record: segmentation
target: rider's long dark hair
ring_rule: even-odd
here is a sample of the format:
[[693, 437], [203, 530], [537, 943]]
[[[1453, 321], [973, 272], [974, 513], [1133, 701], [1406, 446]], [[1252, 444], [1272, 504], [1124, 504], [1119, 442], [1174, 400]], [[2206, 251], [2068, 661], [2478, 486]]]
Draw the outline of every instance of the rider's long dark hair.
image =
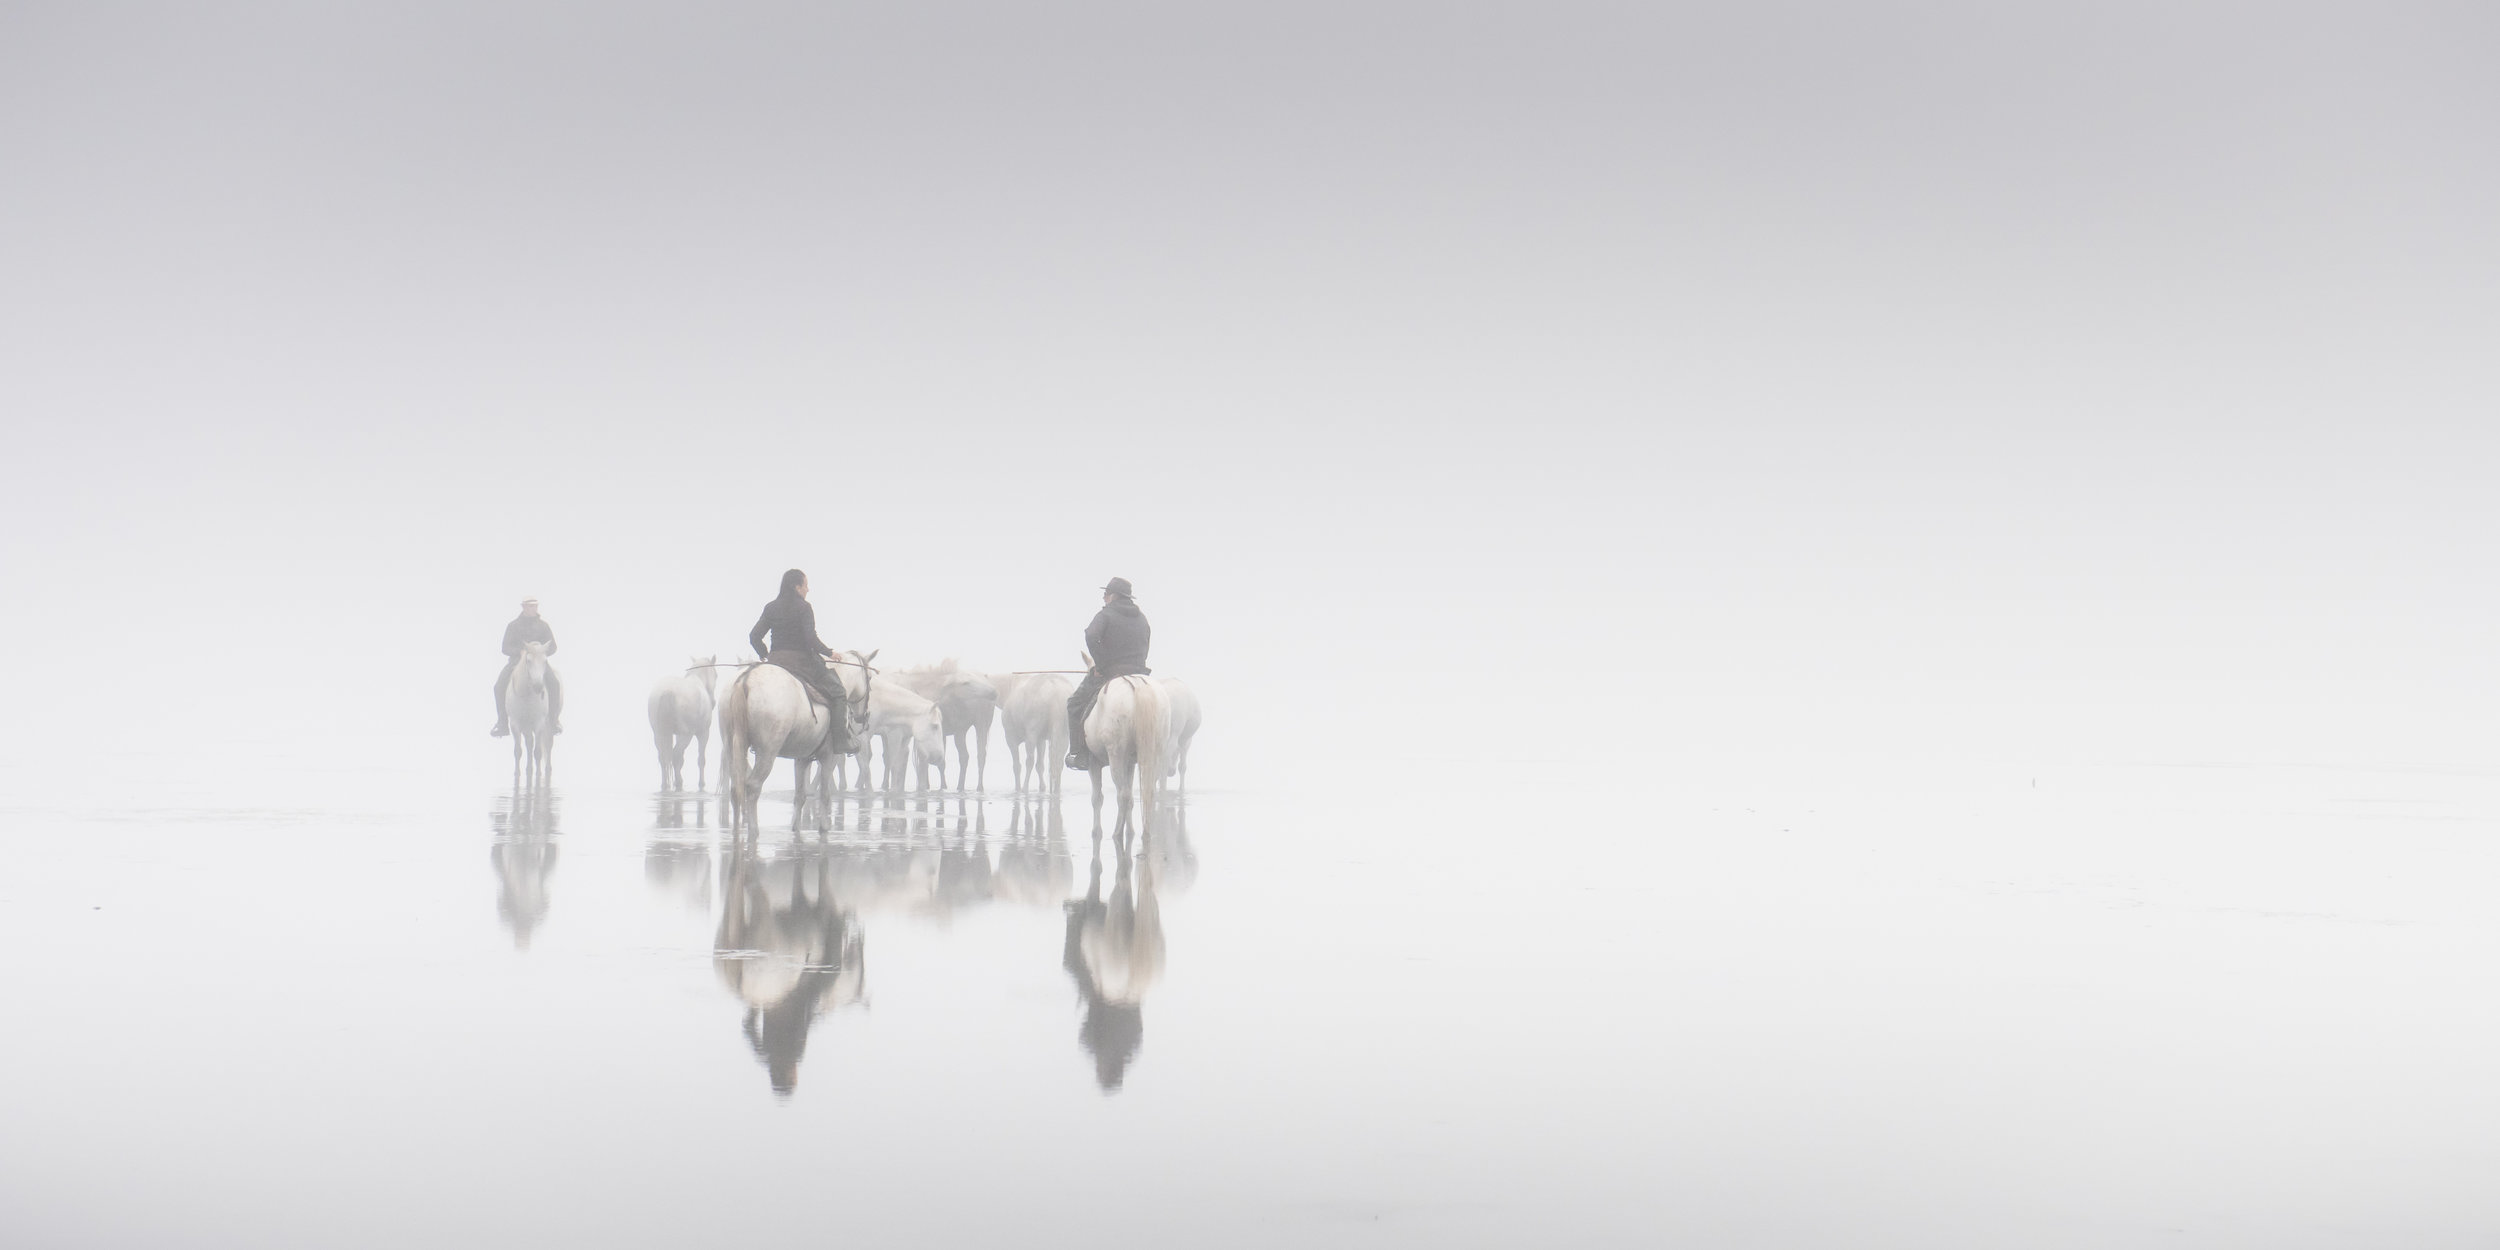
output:
[[780, 597], [785, 599], [796, 597], [798, 586], [808, 580], [802, 570], [795, 568], [787, 570], [782, 576], [780, 587]]

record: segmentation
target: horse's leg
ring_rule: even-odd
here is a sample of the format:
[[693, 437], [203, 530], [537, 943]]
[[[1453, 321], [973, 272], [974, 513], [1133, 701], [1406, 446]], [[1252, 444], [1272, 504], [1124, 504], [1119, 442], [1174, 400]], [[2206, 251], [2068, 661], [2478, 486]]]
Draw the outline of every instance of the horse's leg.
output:
[[1099, 765], [1089, 770], [1091, 785], [1094, 824], [1098, 835], [1100, 830], [1103, 802], [1103, 769]]
[[[694, 735], [698, 757], [698, 791], [708, 786], [708, 765], [707, 761], [708, 741], [708, 723], [699, 722]], [[682, 791], [682, 761], [679, 772], [679, 786]]]
[[831, 833], [841, 814], [833, 806], [833, 763], [841, 757], [828, 749], [815, 767], [815, 829], [820, 833]]
[[1138, 770], [1137, 760], [1131, 757], [1126, 759], [1115, 758], [1112, 767], [1116, 785], [1119, 810], [1118, 823], [1124, 829], [1133, 830], [1132, 815]]
[[776, 760], [772, 748], [759, 745], [753, 748], [755, 763], [742, 790], [747, 813], [748, 828], [760, 834], [760, 797]]
[[808, 811], [810, 798], [809, 785], [811, 760], [804, 758], [793, 760], [794, 777], [793, 782], [794, 786], [791, 831], [795, 835], [801, 828], [803, 815]]
[[815, 802], [818, 821], [817, 825], [820, 835], [829, 832], [832, 826], [832, 800], [831, 783], [832, 755], [828, 753], [818, 758], [815, 771], [816, 789]]
[[986, 791], [986, 761], [989, 738], [989, 727], [985, 724], [975, 729], [979, 759], [979, 771], [976, 785], [977, 789]]

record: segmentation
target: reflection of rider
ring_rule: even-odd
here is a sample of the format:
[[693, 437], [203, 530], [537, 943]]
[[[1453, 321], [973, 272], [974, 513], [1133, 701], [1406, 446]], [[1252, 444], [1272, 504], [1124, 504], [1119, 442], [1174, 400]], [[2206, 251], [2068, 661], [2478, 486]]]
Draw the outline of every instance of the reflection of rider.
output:
[[489, 858], [498, 879], [498, 913], [509, 930], [516, 949], [528, 949], [536, 928], [546, 919], [550, 906], [549, 880], [557, 860], [554, 808], [542, 800], [516, 799], [514, 808], [489, 815], [496, 834]]
[[793, 1092], [814, 1020], [832, 1009], [862, 1001], [864, 941], [854, 917], [831, 892], [831, 861], [822, 851], [790, 861], [760, 862], [749, 844], [723, 853], [728, 878], [715, 948], [715, 969], [748, 1006], [742, 1027], [753, 1052], [764, 1063], [773, 1091], [785, 1096]]
[[1143, 1045], [1142, 996], [1160, 974], [1164, 955], [1164, 940], [1150, 859], [1132, 879], [1133, 858], [1124, 851], [1119, 856], [1115, 886], [1107, 903], [1102, 897], [1099, 853], [1091, 864], [1088, 896], [1068, 902], [1063, 965], [1075, 982], [1086, 1009], [1078, 1040], [1094, 1061], [1098, 1086], [1107, 1093], [1122, 1088], [1126, 1071]]
[[1113, 677], [1151, 673], [1146, 664], [1152, 629], [1132, 597], [1132, 585], [1124, 578], [1114, 577], [1102, 588], [1104, 605], [1085, 630], [1085, 644], [1093, 665], [1068, 702], [1070, 751], [1066, 762], [1069, 769], [1083, 772], [1102, 763], [1089, 753], [1083, 734], [1084, 723], [1104, 685]]
[[[551, 656], [557, 651], [557, 645], [550, 625], [540, 616], [538, 602], [534, 597], [522, 600], [520, 615], [508, 624], [503, 636], [502, 649], [508, 660], [493, 686], [497, 721], [490, 733], [503, 737], [508, 731], [506, 687], [527, 643], [542, 643], [544, 653]], [[560, 679], [553, 668], [548, 667], [546, 681], [552, 732], [561, 733], [562, 690]]]
[[784, 572], [779, 596], [767, 604], [750, 633], [750, 645], [767, 661], [790, 672], [825, 700], [829, 710], [846, 707], [843, 688], [824, 660], [836, 652], [817, 635], [815, 614], [808, 600], [809, 586], [806, 575], [797, 568]]

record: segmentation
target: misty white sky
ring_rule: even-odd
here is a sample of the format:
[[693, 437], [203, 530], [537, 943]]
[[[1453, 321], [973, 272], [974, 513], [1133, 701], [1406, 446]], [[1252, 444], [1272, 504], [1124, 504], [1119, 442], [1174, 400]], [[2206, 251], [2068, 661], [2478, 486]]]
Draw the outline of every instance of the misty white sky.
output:
[[[10, 430], [3, 552], [21, 700], [100, 726], [153, 706], [179, 729], [331, 740], [342, 723], [425, 739], [482, 733], [497, 630], [523, 592], [546, 599], [583, 706], [602, 724], [633, 719], [643, 682], [688, 652], [732, 649], [786, 565], [812, 570], [835, 641], [1003, 668], [1065, 663], [1103, 576], [1129, 575], [1158, 624], [1158, 666], [1191, 677], [1249, 750], [1318, 708], [1351, 727], [1420, 701], [1524, 709], [1528, 734], [1592, 755], [1703, 743], [2457, 763], [2499, 748], [2490, 576], [2500, 153], [2493, 11], [2473, 5], [1762, 6], [833, 6], [16, 5], [0, 9], [0, 407]], [[19, 718], [19, 760], [68, 757], [54, 720]], [[1432, 716], [1412, 741], [1472, 750], [1465, 718]], [[367, 693], [334, 714], [341, 674]]]

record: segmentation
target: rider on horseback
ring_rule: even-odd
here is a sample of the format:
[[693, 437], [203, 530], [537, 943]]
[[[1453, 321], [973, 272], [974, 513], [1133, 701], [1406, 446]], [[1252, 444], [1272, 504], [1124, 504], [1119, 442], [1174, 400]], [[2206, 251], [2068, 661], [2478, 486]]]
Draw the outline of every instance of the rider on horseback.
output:
[[[494, 695], [497, 720], [491, 731], [492, 736], [502, 737], [508, 733], [508, 716], [505, 702], [506, 686], [528, 643], [542, 643], [544, 653], [551, 656], [558, 649], [551, 627], [540, 615], [536, 598], [526, 598], [521, 603], [521, 614], [508, 624], [503, 637], [501, 650], [509, 658], [495, 682]], [[552, 732], [561, 733], [562, 690], [559, 676], [551, 666], [547, 671], [547, 688]]]
[[815, 615], [808, 600], [809, 584], [804, 572], [794, 568], [783, 573], [779, 597], [767, 604], [751, 632], [750, 644], [765, 661], [789, 671], [825, 701], [838, 727], [843, 724], [847, 698], [838, 679], [824, 661], [837, 653], [817, 635]]
[[1065, 765], [1072, 771], [1087, 771], [1104, 763], [1092, 757], [1084, 741], [1084, 723], [1102, 689], [1112, 677], [1150, 674], [1146, 662], [1151, 634], [1151, 627], [1133, 599], [1131, 584], [1124, 578], [1114, 577], [1102, 588], [1104, 605], [1085, 630], [1084, 638], [1092, 666], [1068, 702], [1070, 751]]

